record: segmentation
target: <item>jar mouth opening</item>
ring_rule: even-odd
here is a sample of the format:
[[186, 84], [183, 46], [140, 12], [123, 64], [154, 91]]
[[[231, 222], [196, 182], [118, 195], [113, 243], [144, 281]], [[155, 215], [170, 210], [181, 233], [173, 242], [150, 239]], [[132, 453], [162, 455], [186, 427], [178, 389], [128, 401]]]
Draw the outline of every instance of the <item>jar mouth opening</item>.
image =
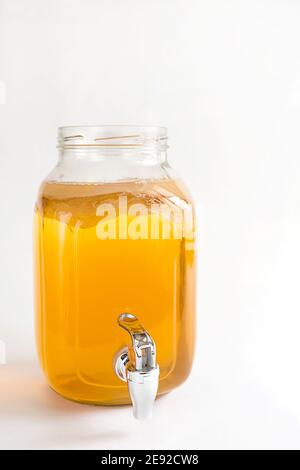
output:
[[144, 148], [148, 149], [155, 148], [162, 150], [167, 149], [167, 128], [158, 126], [142, 126], [120, 125], [103, 125], [101, 126], [64, 126], [58, 128], [58, 148], [66, 149], [79, 148]]

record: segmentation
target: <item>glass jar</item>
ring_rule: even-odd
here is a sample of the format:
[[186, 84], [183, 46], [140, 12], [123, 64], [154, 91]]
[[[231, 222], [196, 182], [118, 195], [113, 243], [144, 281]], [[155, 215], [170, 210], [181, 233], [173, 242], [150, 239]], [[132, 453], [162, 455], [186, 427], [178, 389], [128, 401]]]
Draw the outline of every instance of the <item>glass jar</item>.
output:
[[188, 376], [191, 368], [195, 342], [195, 281], [194, 214], [190, 196], [167, 162], [167, 133], [165, 127], [102, 126], [98, 127], [64, 127], [59, 129], [58, 137], [59, 159], [55, 168], [41, 185], [35, 211], [35, 298], [37, 346], [40, 362], [51, 387], [64, 397], [81, 402], [106, 405], [126, 404], [135, 401], [125, 382], [130, 379], [126, 374], [140, 369], [136, 386], [146, 383], [152, 371], [159, 382], [158, 394], [166, 393], [181, 384]]

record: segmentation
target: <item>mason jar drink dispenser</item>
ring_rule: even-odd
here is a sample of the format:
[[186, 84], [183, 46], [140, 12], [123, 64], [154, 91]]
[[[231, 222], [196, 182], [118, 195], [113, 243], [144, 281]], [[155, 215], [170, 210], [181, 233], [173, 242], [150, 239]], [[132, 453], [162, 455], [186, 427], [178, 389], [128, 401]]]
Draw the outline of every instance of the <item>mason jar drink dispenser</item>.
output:
[[35, 298], [37, 346], [40, 363], [51, 387], [62, 396], [83, 403], [106, 405], [133, 404], [134, 415], [138, 418], [150, 418], [155, 397], [168, 392], [182, 383], [189, 374], [193, 359], [195, 339], [195, 285], [194, 216], [192, 203], [186, 188], [170, 167], [167, 158], [167, 133], [164, 127], [108, 126], [92, 127], [64, 127], [59, 129], [58, 136], [59, 159], [57, 165], [41, 185], [35, 209], [34, 229], [35, 233]]

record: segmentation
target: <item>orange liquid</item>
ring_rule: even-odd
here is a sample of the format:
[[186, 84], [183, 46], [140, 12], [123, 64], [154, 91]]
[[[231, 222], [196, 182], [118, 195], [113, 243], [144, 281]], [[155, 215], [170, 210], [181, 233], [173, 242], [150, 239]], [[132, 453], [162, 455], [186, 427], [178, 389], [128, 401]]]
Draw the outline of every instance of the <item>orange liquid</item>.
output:
[[[130, 403], [127, 387], [115, 374], [114, 363], [117, 353], [125, 346], [130, 344], [130, 336], [117, 325], [117, 318], [121, 312], [130, 312], [136, 315], [155, 341], [157, 350], [157, 361], [160, 367], [159, 393], [164, 393], [184, 382], [191, 368], [194, 349], [195, 315], [195, 260], [192, 236], [187, 240], [185, 235], [175, 237], [177, 218], [155, 213], [156, 209], [163, 205], [185, 213], [191, 210], [187, 194], [177, 182], [169, 180], [156, 181], [100, 184], [46, 183], [42, 186], [35, 212], [35, 259], [36, 331], [38, 352], [41, 364], [51, 387], [62, 395], [73, 400], [97, 404], [121, 404]], [[124, 216], [119, 207], [120, 196], [125, 197], [128, 205], [141, 204], [149, 210], [148, 214], [142, 214], [138, 220], [133, 214], [127, 216], [127, 228], [124, 229]], [[143, 234], [132, 239], [127, 233], [137, 233], [128, 228], [133, 221], [135, 229], [147, 228], [147, 237]], [[162, 225], [167, 217], [170, 223], [170, 236], [162, 238]], [[101, 208], [108, 206], [116, 211], [105, 219]], [[155, 227], [159, 230], [159, 235], [150, 236]], [[108, 238], [105, 234], [108, 229], [113, 229]]]

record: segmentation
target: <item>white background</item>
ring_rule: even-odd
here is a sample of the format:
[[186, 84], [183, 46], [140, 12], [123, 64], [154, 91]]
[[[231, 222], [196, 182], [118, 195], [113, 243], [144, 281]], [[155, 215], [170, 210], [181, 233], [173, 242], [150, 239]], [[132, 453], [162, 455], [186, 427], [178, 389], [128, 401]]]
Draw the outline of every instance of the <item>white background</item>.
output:
[[[6, 342], [8, 364], [0, 366], [0, 448], [129, 448], [179, 449], [300, 448], [300, 390], [299, 367], [300, 350], [299, 281], [300, 249], [299, 188], [300, 152], [300, 2], [296, 0], [50, 0], [0, 0], [0, 79], [6, 88], [6, 103], [0, 105], [0, 339]], [[112, 408], [93, 408], [65, 401], [49, 390], [36, 362], [33, 329], [31, 223], [33, 207], [38, 185], [56, 162], [56, 129], [59, 124], [150, 124], [167, 125], [170, 136], [170, 162], [190, 186], [198, 206], [200, 250], [199, 255], [198, 349], [192, 376], [182, 387], [157, 402], [153, 422], [145, 424], [133, 421], [130, 407]]]

